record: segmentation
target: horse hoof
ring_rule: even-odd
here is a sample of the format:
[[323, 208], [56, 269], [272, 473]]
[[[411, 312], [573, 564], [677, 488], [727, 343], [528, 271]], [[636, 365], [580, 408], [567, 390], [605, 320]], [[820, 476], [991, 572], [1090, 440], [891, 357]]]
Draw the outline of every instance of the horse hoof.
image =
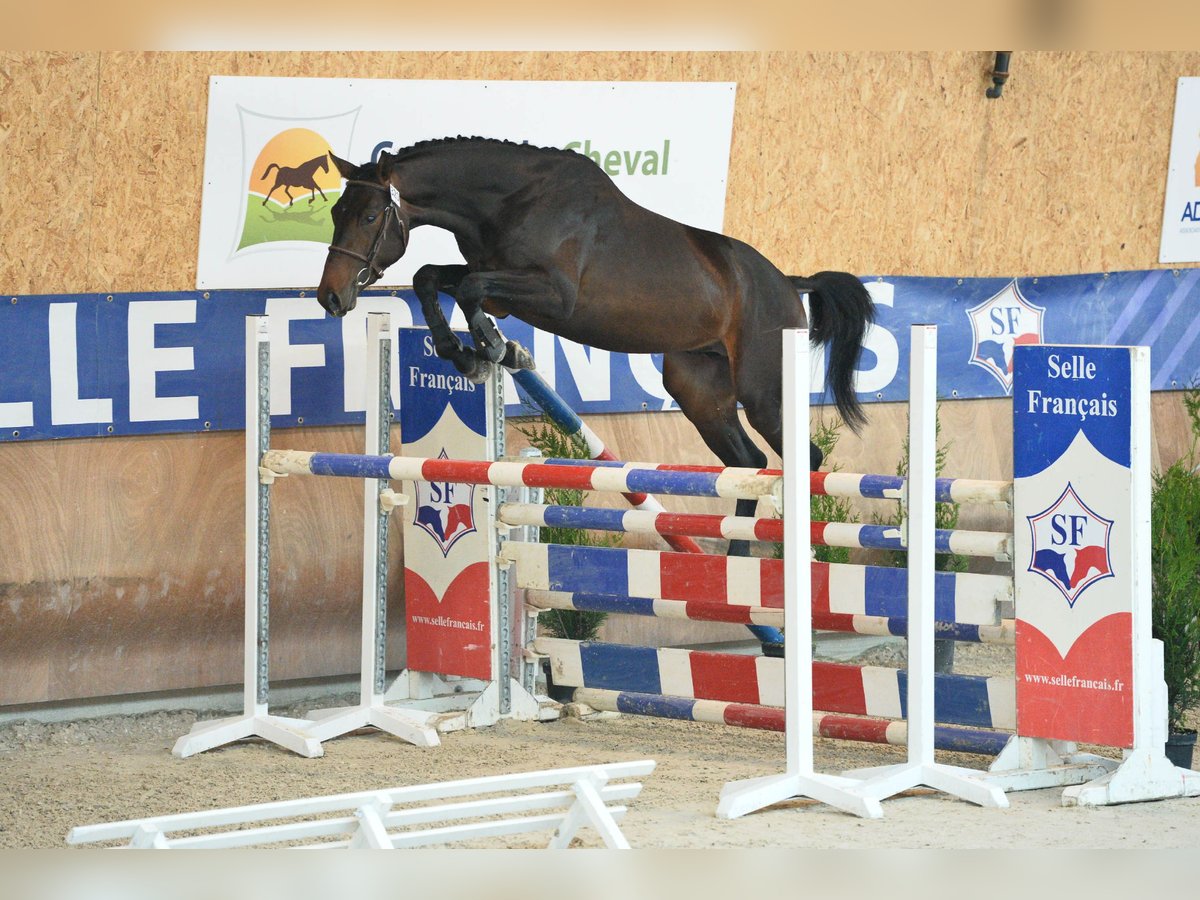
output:
[[489, 361], [476, 358], [476, 363], [472, 368], [470, 372], [466, 373], [466, 377], [473, 383], [478, 384], [483, 384], [490, 378], [495, 368], [494, 364]]
[[505, 346], [505, 353], [501, 362], [503, 366], [511, 371], [523, 369], [532, 370], [536, 368], [535, 363], [530, 353], [521, 345], [515, 341], [509, 340]]

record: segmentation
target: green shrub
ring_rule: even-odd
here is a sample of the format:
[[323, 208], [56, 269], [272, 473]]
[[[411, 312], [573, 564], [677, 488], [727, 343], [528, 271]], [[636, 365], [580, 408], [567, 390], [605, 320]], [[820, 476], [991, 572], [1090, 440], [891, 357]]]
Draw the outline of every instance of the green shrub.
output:
[[1153, 475], [1151, 503], [1152, 533], [1151, 537], [1152, 617], [1153, 636], [1164, 643], [1164, 673], [1168, 694], [1168, 727], [1173, 734], [1182, 731], [1186, 713], [1200, 704], [1200, 465], [1196, 448], [1200, 439], [1200, 385], [1194, 384], [1182, 394], [1191, 423], [1192, 439], [1188, 452], [1165, 470]]
[[[590, 459], [586, 444], [579, 435], [568, 435], [554, 422], [547, 417], [543, 416], [516, 424], [517, 430], [547, 458]], [[586, 642], [595, 639], [608, 614], [603, 612], [549, 609], [539, 615], [539, 623], [550, 636]], [[540, 543], [578, 546], [613, 546], [621, 542], [620, 535], [565, 527], [545, 527], [540, 529]], [[547, 488], [544, 492], [544, 502], [549, 505], [570, 506], [582, 506], [588, 492], [576, 489]]]
[[[821, 495], [812, 495], [810, 499], [811, 517], [813, 521], [848, 523], [856, 523], [860, 520], [848, 499]], [[840, 464], [828, 462], [840, 439], [843, 423], [839, 417], [828, 423], [823, 421], [812, 431], [811, 440], [823, 453], [827, 470], [833, 472], [841, 470]], [[821, 546], [814, 545], [812, 549], [813, 561], [836, 563], [848, 563], [850, 559], [850, 549], [845, 547]]]
[[[936, 503], [935, 507], [934, 524], [937, 529], [953, 530], [958, 526], [960, 507], [955, 503]], [[969, 561], [967, 557], [956, 554], [939, 554], [935, 555], [935, 571], [958, 572], [966, 571]], [[935, 416], [935, 474], [941, 475], [952, 443], [941, 444], [940, 405]], [[904, 518], [904, 510], [901, 501], [897, 501], [895, 511], [889, 516], [875, 516], [875, 524], [900, 528]], [[910, 449], [907, 433], [902, 444], [902, 457], [896, 468], [896, 474], [906, 478], [909, 470]], [[885, 551], [891, 565], [903, 567], [908, 565], [907, 551]]]

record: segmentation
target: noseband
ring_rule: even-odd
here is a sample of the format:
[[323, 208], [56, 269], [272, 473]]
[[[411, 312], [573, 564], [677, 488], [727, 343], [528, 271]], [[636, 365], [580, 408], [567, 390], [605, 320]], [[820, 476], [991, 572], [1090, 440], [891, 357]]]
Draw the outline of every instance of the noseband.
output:
[[327, 250], [349, 256], [366, 264], [356, 274], [356, 285], [363, 288], [370, 280], [373, 273], [377, 280], [384, 274], [384, 269], [377, 265], [375, 259], [390, 222], [395, 222], [402, 245], [402, 254], [408, 243], [408, 229], [400, 214], [397, 202], [398, 196], [393, 185], [361, 180], [347, 180], [346, 185], [359, 185], [382, 191], [388, 194], [388, 202], [384, 211], [382, 220], [366, 255], [331, 244]]

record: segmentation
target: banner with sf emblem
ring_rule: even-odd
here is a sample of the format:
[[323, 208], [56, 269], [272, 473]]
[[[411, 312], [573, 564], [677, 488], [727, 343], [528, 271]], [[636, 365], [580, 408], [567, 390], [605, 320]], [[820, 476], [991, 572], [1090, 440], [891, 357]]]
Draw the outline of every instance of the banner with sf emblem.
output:
[[1147, 628], [1148, 599], [1138, 596], [1149, 584], [1137, 575], [1138, 543], [1149, 529], [1149, 492], [1134, 477], [1134, 461], [1148, 437], [1149, 348], [1017, 345], [1014, 349], [1014, 510], [1018, 728], [1022, 735], [1130, 748], [1134, 741], [1134, 707], [1135, 687], [1134, 648], [1137, 635]]
[[[496, 539], [490, 499], [495, 488], [452, 483], [406, 482], [408, 502], [404, 509], [405, 585], [407, 625], [407, 664], [408, 670], [491, 680], [496, 677], [493, 670], [494, 624], [490, 611], [497, 585], [487, 556]], [[398, 394], [400, 398], [401, 455], [427, 458], [490, 459], [495, 406], [489, 399], [489, 386], [471, 383], [448, 362], [436, 357], [428, 329], [401, 328], [398, 333]]]

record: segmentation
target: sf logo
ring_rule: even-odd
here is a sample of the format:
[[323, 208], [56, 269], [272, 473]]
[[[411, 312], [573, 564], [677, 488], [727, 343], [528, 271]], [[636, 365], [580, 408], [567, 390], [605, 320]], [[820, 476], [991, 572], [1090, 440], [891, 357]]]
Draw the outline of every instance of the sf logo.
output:
[[1027, 570], [1039, 574], [1056, 587], [1072, 607], [1084, 591], [1099, 580], [1113, 576], [1110, 554], [1110, 538], [1113, 521], [1102, 517], [1080, 499], [1069, 482], [1061, 496], [1043, 512], [1027, 518], [1032, 538], [1032, 554]]

